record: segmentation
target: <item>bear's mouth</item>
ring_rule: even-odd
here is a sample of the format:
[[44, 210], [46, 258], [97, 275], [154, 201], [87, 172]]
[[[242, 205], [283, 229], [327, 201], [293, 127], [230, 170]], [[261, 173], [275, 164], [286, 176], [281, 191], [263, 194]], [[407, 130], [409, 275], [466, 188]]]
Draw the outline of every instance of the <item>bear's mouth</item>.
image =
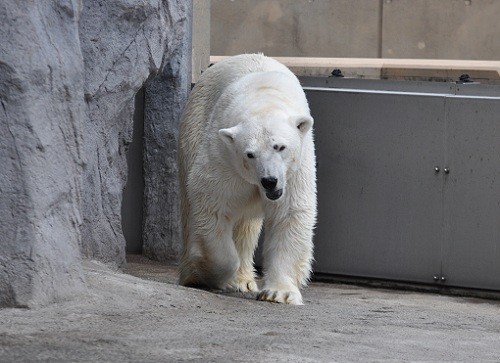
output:
[[282, 195], [283, 194], [283, 190], [282, 189], [278, 189], [276, 190], [270, 191], [266, 191], [266, 197], [271, 200], [275, 200], [279, 199]]

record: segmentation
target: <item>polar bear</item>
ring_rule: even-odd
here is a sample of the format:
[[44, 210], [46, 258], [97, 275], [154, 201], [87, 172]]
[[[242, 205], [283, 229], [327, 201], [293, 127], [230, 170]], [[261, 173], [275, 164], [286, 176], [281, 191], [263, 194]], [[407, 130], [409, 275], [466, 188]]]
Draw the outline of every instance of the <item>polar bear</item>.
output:
[[316, 219], [316, 168], [312, 126], [313, 122], [305, 95], [298, 80], [289, 69], [277, 61], [259, 54], [231, 56], [205, 71], [191, 93], [181, 121], [178, 147], [183, 248], [180, 264], [180, 284], [187, 286], [205, 286], [211, 288], [258, 292], [253, 262], [253, 258], [263, 224], [265, 229], [263, 252], [263, 288], [257, 296], [259, 300], [301, 305], [303, 300], [299, 289], [309, 280], [313, 255], [313, 230]]

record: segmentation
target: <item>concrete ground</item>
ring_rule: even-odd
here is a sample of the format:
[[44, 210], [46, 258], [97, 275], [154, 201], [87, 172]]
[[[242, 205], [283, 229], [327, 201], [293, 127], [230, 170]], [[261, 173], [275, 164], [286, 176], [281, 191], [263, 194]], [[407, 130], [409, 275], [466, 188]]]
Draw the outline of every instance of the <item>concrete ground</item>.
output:
[[304, 291], [305, 306], [289, 306], [255, 301], [253, 297], [236, 294], [221, 294], [176, 286], [175, 268], [167, 267], [136, 257], [125, 268], [126, 274], [95, 262], [86, 262], [87, 293], [70, 301], [32, 310], [16, 309], [0, 309], [0, 362], [162, 362], [185, 361], [220, 362], [312, 362], [353, 361], [500, 361], [500, 301], [444, 296], [433, 294], [359, 287], [350, 285], [314, 283]]

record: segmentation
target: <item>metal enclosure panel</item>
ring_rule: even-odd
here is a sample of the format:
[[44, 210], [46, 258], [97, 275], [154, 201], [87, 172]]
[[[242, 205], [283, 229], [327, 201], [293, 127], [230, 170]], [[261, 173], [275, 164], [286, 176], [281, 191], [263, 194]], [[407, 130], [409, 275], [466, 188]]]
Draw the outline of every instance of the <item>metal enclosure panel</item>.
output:
[[387, 80], [365, 79], [346, 78], [336, 77], [323, 77], [303, 76], [298, 78], [305, 89], [310, 87], [323, 88], [350, 89], [368, 91], [386, 91], [416, 93], [425, 93], [443, 97], [447, 95], [478, 96], [491, 97], [495, 95], [500, 95], [500, 85], [494, 84], [484, 84], [476, 82], [468, 83], [444, 82], [415, 81], [399, 80]]
[[448, 82], [409, 81], [403, 80], [390, 80], [368, 79], [363, 79], [336, 77], [323, 77], [303, 76], [298, 78], [304, 88], [314, 87], [321, 88], [341, 88], [350, 89], [382, 91], [430, 93], [455, 94], [456, 90], [456, 83]]
[[457, 95], [466, 96], [464, 95], [471, 96], [496, 97], [500, 97], [500, 85], [496, 84], [483, 84], [474, 82], [472, 83], [468, 83], [460, 84], [460, 83], [456, 85], [456, 90], [455, 94]]
[[446, 134], [447, 152], [447, 162], [450, 172], [445, 183], [445, 214], [445, 237], [443, 243], [443, 273], [449, 285], [500, 290], [500, 99], [460, 98], [446, 98], [447, 128]]
[[443, 154], [444, 114], [444, 98], [424, 95], [410, 95], [378, 92], [370, 93], [332, 89], [326, 90], [307, 89], [307, 95], [315, 122], [315, 128], [318, 168], [318, 222], [315, 240], [315, 272], [421, 282], [433, 282], [432, 275], [440, 272], [442, 229], [442, 196], [443, 178], [434, 172], [434, 167], [441, 164]]

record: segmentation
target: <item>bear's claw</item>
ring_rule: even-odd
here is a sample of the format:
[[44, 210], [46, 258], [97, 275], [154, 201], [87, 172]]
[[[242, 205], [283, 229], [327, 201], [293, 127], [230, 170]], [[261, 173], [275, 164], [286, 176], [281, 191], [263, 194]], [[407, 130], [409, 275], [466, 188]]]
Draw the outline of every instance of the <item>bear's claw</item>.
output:
[[236, 279], [234, 282], [229, 285], [229, 288], [235, 290], [235, 291], [246, 292], [258, 292], [259, 290], [256, 282], [252, 279]]

